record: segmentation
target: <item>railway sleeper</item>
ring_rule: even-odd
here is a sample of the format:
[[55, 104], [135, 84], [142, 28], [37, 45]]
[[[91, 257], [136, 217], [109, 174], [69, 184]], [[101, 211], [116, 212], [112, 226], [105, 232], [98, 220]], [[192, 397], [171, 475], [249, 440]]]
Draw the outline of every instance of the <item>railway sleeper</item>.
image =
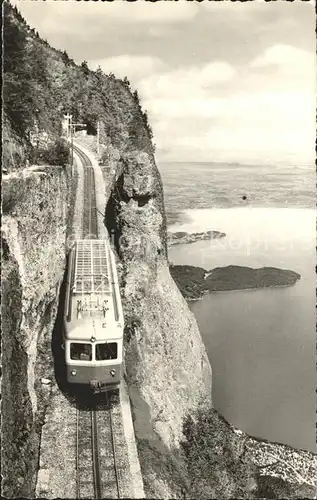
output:
[[102, 475], [104, 470], [106, 472], [112, 471], [113, 472], [114, 472], [114, 468], [113, 464], [111, 465], [101, 465]]
[[89, 487], [91, 489], [93, 485], [93, 480], [91, 479], [85, 479], [81, 477], [80, 478], [80, 487]]
[[84, 438], [79, 438], [80, 447], [81, 449], [80, 451], [85, 449], [91, 447], [91, 437], [88, 437]]

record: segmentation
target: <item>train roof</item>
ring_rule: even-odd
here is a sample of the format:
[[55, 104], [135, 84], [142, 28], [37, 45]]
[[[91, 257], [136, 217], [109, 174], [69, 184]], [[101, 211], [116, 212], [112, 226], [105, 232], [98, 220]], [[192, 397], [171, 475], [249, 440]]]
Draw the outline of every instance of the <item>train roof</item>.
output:
[[107, 240], [77, 240], [73, 248], [71, 266], [72, 270], [69, 286], [69, 293], [66, 308], [66, 337], [71, 340], [88, 340], [93, 336], [97, 340], [121, 338], [123, 333], [123, 317], [120, 293], [117, 277], [114, 255]]
[[111, 279], [111, 265], [109, 261], [109, 252], [106, 240], [79, 240], [75, 242], [75, 264], [72, 294], [93, 293], [106, 294], [111, 291], [110, 279]]
[[102, 313], [95, 313], [85, 312], [77, 316], [77, 305], [74, 299], [72, 301], [72, 312], [71, 321], [66, 324], [66, 337], [68, 340], [87, 341], [94, 337], [97, 342], [100, 341], [118, 340], [122, 338], [123, 334], [123, 324], [114, 320], [114, 315], [110, 304], [110, 306], [104, 317]]

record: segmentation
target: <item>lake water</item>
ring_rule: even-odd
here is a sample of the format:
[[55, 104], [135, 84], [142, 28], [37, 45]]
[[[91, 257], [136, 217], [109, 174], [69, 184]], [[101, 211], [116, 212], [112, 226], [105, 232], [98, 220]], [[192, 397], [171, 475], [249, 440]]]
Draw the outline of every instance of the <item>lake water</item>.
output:
[[[200, 265], [206, 269], [233, 264], [252, 267], [273, 266], [293, 270], [302, 275], [301, 280], [291, 287], [244, 291], [213, 293], [189, 305], [196, 317], [213, 368], [213, 399], [215, 407], [232, 423], [249, 434], [316, 452], [315, 425], [315, 395], [316, 379], [315, 356], [315, 212], [313, 208], [312, 185], [314, 175], [311, 169], [260, 167], [234, 166], [206, 164], [167, 164], [160, 165], [165, 191], [165, 201], [169, 216], [169, 230], [200, 231], [212, 229], [223, 231], [228, 236], [219, 240], [204, 241], [193, 244], [176, 246], [170, 249], [168, 258], [176, 264]], [[198, 208], [192, 208], [196, 196]]]

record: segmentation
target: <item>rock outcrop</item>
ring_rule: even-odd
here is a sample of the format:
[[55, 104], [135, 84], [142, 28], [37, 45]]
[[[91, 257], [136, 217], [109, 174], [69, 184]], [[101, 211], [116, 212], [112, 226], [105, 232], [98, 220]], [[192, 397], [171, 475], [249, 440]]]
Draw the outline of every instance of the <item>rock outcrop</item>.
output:
[[60, 284], [63, 277], [65, 260], [67, 221], [70, 200], [69, 189], [69, 180], [64, 170], [57, 167], [42, 167], [39, 171], [35, 169], [26, 169], [19, 173], [3, 177], [2, 255], [3, 262], [2, 281], [2, 364], [3, 368], [2, 383], [2, 495], [10, 497], [19, 497], [34, 496], [37, 469], [39, 436], [42, 421], [50, 390], [48, 385], [41, 384], [41, 379], [50, 379], [54, 376], [51, 352], [51, 335], [55, 318]]
[[184, 428], [186, 439], [182, 444], [186, 458], [187, 470], [192, 498], [246, 498], [316, 498], [317, 488], [317, 455], [307, 451], [295, 449], [288, 446], [251, 437], [229, 424], [214, 408], [205, 406], [197, 411], [195, 420], [188, 418]]
[[[266, 495], [270, 498], [287, 494], [293, 498], [306, 496], [314, 499], [317, 485], [314, 477], [316, 462], [314, 454], [274, 443], [252, 439], [226, 422], [211, 405], [211, 370], [196, 322], [170, 275], [168, 264], [165, 214], [161, 181], [153, 157], [137, 151], [121, 158], [106, 210], [106, 220], [108, 227], [113, 233], [119, 260], [125, 319], [125, 357], [126, 373], [133, 409], [135, 430], [146, 495], [151, 498], [210, 498], [219, 495], [223, 498], [252, 498]], [[267, 486], [272, 479], [272, 487]]]
[[184, 418], [196, 410], [199, 405], [211, 399], [211, 369], [195, 319], [170, 276], [167, 259], [165, 215], [161, 180], [153, 159], [145, 153], [134, 152], [122, 159], [123, 169], [108, 203], [106, 218], [109, 228], [115, 231], [116, 246], [120, 258], [125, 320], [125, 366], [135, 420], [135, 428], [146, 493], [148, 497], [164, 498], [179, 497], [182, 493], [180, 464], [177, 460]]

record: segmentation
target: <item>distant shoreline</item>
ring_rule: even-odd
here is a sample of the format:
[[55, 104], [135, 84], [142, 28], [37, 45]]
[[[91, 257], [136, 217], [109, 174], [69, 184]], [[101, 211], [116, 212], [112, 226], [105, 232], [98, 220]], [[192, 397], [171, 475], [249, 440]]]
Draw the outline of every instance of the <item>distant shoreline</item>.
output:
[[294, 284], [286, 285], [276, 285], [261, 287], [244, 288], [236, 289], [220, 290], [216, 290], [208, 291], [204, 293], [199, 297], [195, 298], [187, 298], [185, 299], [189, 302], [193, 302], [201, 300], [206, 296], [216, 294], [231, 293], [244, 292], [246, 291], [255, 292], [261, 289], [263, 290], [265, 289], [272, 290], [270, 289], [281, 288], [286, 288], [292, 286], [293, 286], [297, 283], [292, 283]]
[[214, 230], [209, 230], [207, 231], [190, 233], [182, 231], [172, 232], [167, 232], [167, 238], [168, 246], [172, 246], [177, 245], [194, 243], [199, 241], [217, 239], [223, 238], [227, 235], [222, 232]]

